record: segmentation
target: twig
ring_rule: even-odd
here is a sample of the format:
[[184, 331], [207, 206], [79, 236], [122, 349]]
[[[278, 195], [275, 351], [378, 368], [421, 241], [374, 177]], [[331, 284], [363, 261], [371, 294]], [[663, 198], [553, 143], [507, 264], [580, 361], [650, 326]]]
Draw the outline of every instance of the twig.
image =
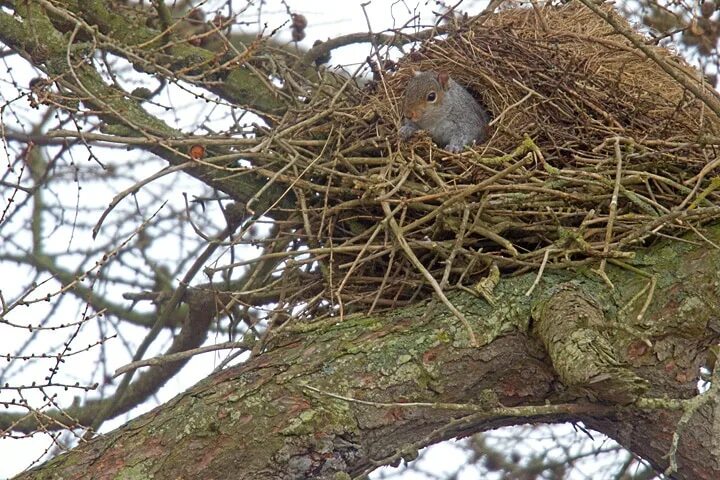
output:
[[95, 239], [103, 222], [107, 216], [121, 200], [129, 195], [137, 192], [144, 186], [157, 179], [168, 174], [183, 170], [188, 167], [192, 166], [193, 162], [186, 162], [179, 165], [166, 167], [152, 175], [135, 184], [123, 191], [115, 195], [107, 208], [103, 212], [96, 224], [92, 230], [92, 238]]
[[371, 43], [375, 45], [380, 44], [399, 47], [409, 43], [425, 40], [440, 34], [446, 33], [446, 29], [442, 27], [432, 27], [417, 33], [404, 33], [398, 30], [392, 34], [365, 32], [361, 32], [338, 36], [318, 44], [307, 51], [303, 57], [298, 62], [297, 67], [309, 65], [317, 59], [326, 56], [333, 50], [345, 46], [358, 43]]
[[[183, 299], [189, 284], [207, 260], [221, 244], [220, 242], [232, 234], [240, 224], [228, 221], [228, 225], [224, 228], [195, 260], [173, 293], [172, 297], [164, 304], [155, 322], [135, 352], [132, 362], [140, 361], [151, 344], [166, 325], [172, 314]], [[87, 438], [92, 432], [96, 432], [105, 420], [121, 402], [128, 388], [135, 370], [130, 370], [125, 375], [115, 391], [113, 401], [107, 403], [96, 415], [86, 435]]]
[[[617, 213], [618, 199], [622, 174], [622, 157], [619, 139], [616, 138], [614, 146], [615, 150], [616, 166], [615, 183], [610, 204], [605, 237], [605, 244], [603, 248], [603, 253], [607, 254], [610, 248], [610, 244], [613, 236], [613, 228]], [[607, 257], [602, 257], [598, 271], [604, 274], [605, 272]]]
[[614, 264], [619, 267], [630, 271], [646, 278], [648, 278], [648, 284], [635, 295], [620, 309], [619, 314], [621, 314], [626, 310], [647, 290], [648, 294], [639, 313], [636, 318], [636, 322], [640, 322], [644, 316], [653, 298], [657, 282], [656, 276], [639, 269], [622, 261], [615, 259], [609, 259], [610, 263]]
[[[434, 209], [430, 213], [415, 221], [402, 227], [403, 232], [408, 232], [433, 219], [453, 204], [485, 189], [489, 186], [494, 184], [499, 180], [507, 176], [528, 162], [528, 155], [520, 160], [501, 171], [474, 185], [462, 188], [449, 192], [444, 192], [409, 199], [410, 202], [418, 202], [438, 197], [444, 197], [451, 196], [439, 207]], [[521, 146], [514, 152], [508, 156], [508, 160], [525, 152], [525, 146]]]
[[595, 412], [599, 410], [609, 413], [623, 407], [613, 406], [605, 406], [593, 404], [575, 404], [535, 405], [516, 407], [506, 407], [499, 404], [492, 406], [485, 404], [472, 404], [437, 402], [379, 402], [363, 400], [328, 392], [309, 385], [303, 385], [302, 388], [332, 398], [352, 403], [383, 408], [427, 408], [478, 413], [484, 418], [513, 417], [531, 417], [566, 413], [571, 414], [581, 413], [587, 408]]
[[687, 221], [687, 226], [699, 237], [713, 248], [717, 250], [720, 249], [720, 245], [719, 245], [708, 238], [694, 226], [688, 222]]
[[[702, 407], [710, 402], [717, 404], [720, 399], [720, 362], [716, 362], [712, 374], [713, 379], [710, 388], [704, 393], [683, 401], [683, 412], [673, 433], [670, 449], [665, 457], [669, 459], [669, 465], [664, 473], [670, 477], [679, 470], [678, 469], [676, 454], [679, 444], [680, 436], [694, 414]], [[713, 426], [717, 427], [717, 418]], [[713, 409], [717, 412], [717, 406]]]
[[706, 93], [713, 90], [711, 88], [699, 89], [698, 84], [703, 85], [699, 78], [691, 81], [688, 79], [689, 74], [677, 67], [672, 66], [666, 61], [651, 47], [647, 45], [640, 39], [636, 33], [624, 26], [614, 18], [612, 13], [604, 10], [590, 0], [578, 0], [613, 27], [614, 30], [625, 37], [637, 48], [642, 52], [682, 86], [691, 92], [707, 106], [720, 119], [720, 103], [716, 97]]
[[651, 276], [649, 281], [650, 283], [648, 294], [644, 303], [641, 309], [636, 318], [637, 321], [640, 322], [644, 316], [652, 301], [657, 282], [655, 275]]
[[533, 283], [530, 287], [525, 294], [525, 296], [530, 296], [539, 283], [542, 276], [552, 250], [551, 248], [547, 248], [544, 254], [543, 259], [535, 279]]
[[404, 237], [402, 230], [393, 217], [389, 204], [386, 202], [382, 202], [382, 207], [386, 216], [384, 221], [387, 221], [397, 240], [407, 257], [428, 282], [441, 300], [446, 306], [462, 323], [466, 329], [472, 346], [478, 348], [479, 344], [470, 324], [463, 314], [453, 305], [445, 295], [442, 289], [433, 276], [427, 270], [416, 256]]
[[238, 348], [244, 350], [249, 350], [252, 346], [251, 342], [238, 341], [240, 342], [228, 342], [200, 347], [172, 354], [162, 355], [129, 363], [115, 370], [113, 379], [125, 373], [147, 366], [156, 366], [174, 362], [192, 357], [196, 355], [208, 352], [227, 349], [234, 349]]
[[460, 227], [456, 234], [456, 239], [449, 255], [445, 261], [445, 267], [441, 281], [439, 285], [442, 290], [447, 286], [454, 260], [461, 248], [466, 234], [470, 213], [470, 209], [466, 206], [463, 210], [463, 214]]

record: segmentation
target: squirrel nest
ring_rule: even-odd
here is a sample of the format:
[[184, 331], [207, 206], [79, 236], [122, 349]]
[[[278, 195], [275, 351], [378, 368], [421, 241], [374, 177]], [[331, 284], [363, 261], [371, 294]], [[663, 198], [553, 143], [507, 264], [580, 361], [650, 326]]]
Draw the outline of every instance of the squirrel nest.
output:
[[[506, 273], [589, 265], [593, 268], [633, 256], [633, 250], [664, 237], [675, 237], [720, 217], [712, 176], [718, 162], [716, 150], [720, 120], [694, 95], [593, 11], [573, 1], [568, 6], [531, 9], [513, 8], [485, 17], [471, 18], [456, 26], [445, 38], [430, 39], [362, 92], [347, 82], [339, 95], [336, 90], [317, 96], [277, 127], [269, 148], [292, 153], [290, 163], [279, 164], [277, 156], [257, 157], [258, 164], [280, 173], [271, 180], [293, 189], [298, 210], [288, 213], [263, 258], [282, 259], [283, 275], [272, 285], [287, 312], [289, 306], [313, 316], [375, 310], [404, 304], [439, 288], [472, 287], [495, 270], [493, 264]], [[404, 144], [397, 139], [402, 91], [413, 70], [445, 70], [483, 104], [493, 117], [488, 141], [460, 154], [448, 154], [422, 135]], [[701, 75], [662, 47], [649, 47], [659, 59], [710, 96], [713, 88], [699, 79]], [[629, 29], [628, 23], [616, 14], [611, 15], [622, 29]]]

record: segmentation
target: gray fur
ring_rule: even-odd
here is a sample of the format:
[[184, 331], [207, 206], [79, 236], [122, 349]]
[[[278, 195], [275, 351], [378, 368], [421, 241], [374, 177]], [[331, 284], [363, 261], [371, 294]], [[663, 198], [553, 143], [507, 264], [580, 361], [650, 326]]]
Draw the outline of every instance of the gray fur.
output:
[[[474, 142], [481, 142], [485, 140], [485, 130], [489, 120], [486, 112], [477, 102], [467, 90], [449, 77], [444, 90], [438, 79], [438, 73], [428, 71], [420, 73], [411, 79], [406, 87], [404, 97], [404, 113], [406, 117], [404, 123], [399, 131], [399, 136], [405, 140], [419, 130], [426, 130], [437, 144], [451, 152], [459, 152]], [[422, 114], [417, 121], [413, 121], [408, 118], [412, 109], [422, 109]], [[426, 98], [429, 91], [436, 91], [438, 98], [436, 102], [430, 104]]]

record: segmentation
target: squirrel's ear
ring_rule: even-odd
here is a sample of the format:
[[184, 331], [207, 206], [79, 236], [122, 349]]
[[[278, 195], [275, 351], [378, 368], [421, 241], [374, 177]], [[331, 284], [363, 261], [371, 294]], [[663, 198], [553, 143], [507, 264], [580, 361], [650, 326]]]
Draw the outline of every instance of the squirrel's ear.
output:
[[450, 78], [448, 73], [444, 71], [440, 71], [437, 76], [437, 80], [440, 84], [445, 91], [448, 87], [449, 78]]
[[412, 72], [414, 77], [420, 76], [422, 73], [423, 72], [419, 70], [415, 70], [414, 68], [412, 68]]

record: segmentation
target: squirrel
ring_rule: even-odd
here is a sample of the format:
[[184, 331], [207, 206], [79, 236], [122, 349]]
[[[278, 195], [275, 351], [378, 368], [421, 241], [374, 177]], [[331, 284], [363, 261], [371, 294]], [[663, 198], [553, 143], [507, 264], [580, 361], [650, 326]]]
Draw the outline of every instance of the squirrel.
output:
[[450, 152], [456, 153], [461, 151], [469, 144], [484, 141], [489, 120], [487, 112], [478, 103], [468, 91], [452, 79], [447, 72], [417, 72], [406, 86], [403, 99], [403, 112], [405, 119], [398, 133], [402, 140], [406, 140], [419, 130], [426, 130], [436, 143]]

